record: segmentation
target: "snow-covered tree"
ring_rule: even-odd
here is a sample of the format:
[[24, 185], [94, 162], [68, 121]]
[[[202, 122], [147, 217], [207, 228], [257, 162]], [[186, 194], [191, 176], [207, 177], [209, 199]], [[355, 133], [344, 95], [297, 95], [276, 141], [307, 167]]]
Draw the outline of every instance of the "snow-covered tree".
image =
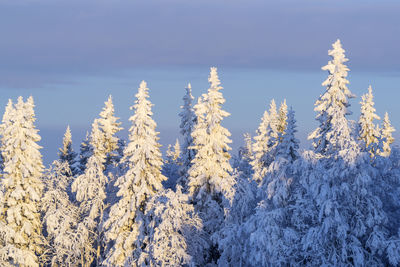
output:
[[[275, 100], [273, 99], [270, 104], [269, 112], [265, 111], [260, 124], [256, 132], [258, 134], [254, 137], [253, 150], [254, 155], [251, 164], [253, 166], [254, 174], [253, 178], [256, 182], [260, 184], [264, 178], [266, 174], [269, 165], [272, 161], [274, 157], [274, 151], [276, 146], [279, 142], [279, 130], [280, 128], [283, 132], [284, 122], [280, 122], [279, 116], [277, 112]], [[281, 121], [285, 117], [286, 103], [284, 102], [281, 107], [282, 107]]]
[[261, 188], [263, 195], [267, 197], [261, 201], [256, 211], [242, 226], [241, 230], [245, 239], [242, 257], [245, 261], [244, 265], [257, 266], [278, 266], [293, 262], [285, 262], [288, 253], [291, 253], [292, 246], [296, 236], [287, 226], [291, 218], [290, 213], [289, 204], [293, 197], [291, 194], [293, 182], [295, 179], [295, 169], [294, 161], [300, 157], [297, 151], [299, 142], [295, 137], [296, 128], [294, 115], [294, 111], [290, 109], [287, 115], [285, 133], [279, 133], [280, 142], [276, 147], [276, 157], [273, 162], [269, 165], [267, 175], [264, 179]]
[[243, 176], [248, 177], [252, 177], [253, 173], [253, 169], [251, 165], [251, 162], [253, 158], [252, 145], [252, 138], [250, 134], [249, 133], [245, 133], [244, 135], [244, 139], [245, 145], [239, 148], [238, 154], [237, 156], [233, 158], [233, 163], [232, 167], [238, 171], [243, 173]]
[[[200, 266], [204, 265], [204, 251], [208, 245], [205, 239], [202, 222], [195, 211], [193, 205], [189, 203], [188, 196], [183, 193], [179, 184], [175, 192], [169, 189], [161, 191], [151, 198], [146, 207], [144, 224], [147, 235], [143, 236], [145, 247], [139, 256], [138, 265], [141, 266]], [[137, 262], [133, 257], [128, 261]]]
[[284, 123], [280, 121], [285, 119], [285, 109], [287, 109], [286, 102], [285, 102], [281, 105], [282, 111], [281, 109], [282, 114], [277, 113], [277, 107], [274, 99], [272, 99], [270, 104], [269, 115], [269, 119], [270, 131], [269, 136], [270, 134], [270, 147], [275, 147], [278, 142], [278, 136], [281, 128], [282, 132], [284, 129]]
[[269, 153], [269, 137], [270, 139], [269, 133], [270, 125], [269, 127], [270, 121], [269, 123], [270, 118], [268, 112], [269, 111], [265, 111], [260, 124], [256, 132], [257, 135], [254, 137], [254, 141], [252, 150], [254, 154], [251, 162], [254, 172], [253, 178], [257, 183], [261, 183], [262, 180], [265, 175], [266, 171], [266, 164], [262, 160], [265, 154]]
[[362, 101], [360, 102], [361, 106], [361, 114], [359, 120], [359, 138], [363, 143], [364, 148], [368, 151], [372, 158], [376, 154], [379, 141], [380, 134], [376, 126], [373, 122], [374, 119], [378, 120], [381, 118], [375, 113], [376, 109], [374, 107], [372, 88], [373, 87], [369, 86], [368, 93], [362, 96]]
[[[14, 116], [13, 112], [15, 112], [14, 106], [12, 101], [13, 100], [9, 99], [5, 109], [5, 111], [2, 118], [2, 122], [0, 126], [0, 146], [3, 148], [6, 141], [5, 136], [4, 138], [5, 131], [13, 122], [13, 116]], [[1, 158], [0, 166], [1, 174], [4, 168], [4, 158], [2, 154], [5, 152], [2, 152], [0, 156]]]
[[243, 172], [238, 172], [234, 171], [232, 177], [234, 181], [232, 189], [234, 195], [232, 200], [227, 202], [225, 206], [227, 207], [226, 212], [225, 219], [219, 231], [213, 234], [212, 238], [216, 244], [217, 243], [220, 254], [218, 261], [218, 266], [246, 266], [245, 254], [244, 251], [247, 247], [246, 244], [248, 241], [249, 232], [243, 226], [255, 211], [257, 204], [257, 183]]
[[191, 163], [195, 156], [196, 150], [192, 148], [193, 144], [193, 140], [192, 133], [194, 129], [196, 122], [196, 115], [194, 111], [192, 102], [194, 98], [192, 94], [191, 84], [189, 83], [186, 88], [186, 93], [183, 98], [184, 103], [181, 107], [182, 111], [178, 114], [181, 118], [180, 129], [180, 133], [182, 134], [183, 140], [181, 151], [181, 159], [182, 165], [180, 170], [181, 180], [180, 184], [185, 185], [187, 182], [188, 171], [190, 168], [192, 163]]
[[42, 227], [40, 217], [40, 201], [42, 196], [43, 184], [41, 180], [43, 168], [42, 157], [39, 151], [40, 147], [37, 143], [41, 139], [34, 125], [35, 120], [34, 105], [33, 98], [29, 97], [25, 103], [20, 96], [14, 108], [9, 102], [4, 119], [6, 128], [2, 129], [2, 145], [1, 149], [4, 162], [3, 176], [1, 180], [1, 189], [0, 236], [0, 261], [2, 266], [38, 266], [42, 258], [44, 240], [41, 231]]
[[383, 124], [380, 135], [382, 140], [383, 140], [383, 150], [381, 153], [381, 155], [386, 157], [390, 155], [391, 151], [391, 145], [394, 141], [392, 134], [395, 130], [393, 126], [391, 125], [387, 111], [384, 116], [383, 123]]
[[167, 179], [164, 183], [165, 188], [172, 188], [174, 189], [180, 176], [179, 172], [181, 165], [181, 158], [180, 145], [178, 139], [177, 140], [172, 150], [172, 145], [168, 145], [168, 148], [166, 154], [166, 159], [163, 165], [162, 172], [167, 178]]
[[[217, 69], [213, 67], [210, 72], [209, 80], [210, 86], [208, 93], [201, 96], [194, 108], [197, 119], [197, 122], [192, 133], [193, 140], [193, 144], [192, 148], [196, 150], [196, 155], [189, 170], [188, 187], [188, 191], [197, 211], [199, 212], [204, 223], [204, 228], [209, 237], [220, 228], [224, 218], [223, 201], [231, 197], [232, 193], [233, 182], [231, 176], [232, 168], [229, 162], [230, 157], [229, 152], [230, 148], [228, 144], [231, 143], [230, 136], [230, 132], [225, 128], [221, 124], [223, 118], [229, 116], [228, 112], [222, 110], [221, 106], [225, 101], [220, 90], [222, 89], [217, 73]], [[218, 251], [216, 247], [211, 247], [208, 253], [207, 262], [214, 262], [218, 257]]]
[[129, 133], [129, 142], [125, 148], [122, 163], [127, 166], [127, 170], [125, 174], [117, 179], [116, 186], [120, 187], [117, 195], [121, 199], [112, 206], [107, 220], [104, 225], [106, 232], [105, 236], [107, 244], [106, 251], [106, 257], [103, 264], [107, 266], [122, 266], [130, 255], [131, 256], [134, 250], [141, 252], [142, 247], [139, 241], [144, 234], [143, 215], [147, 203], [152, 196], [162, 189], [162, 182], [167, 178], [161, 174], [162, 160], [158, 135], [156, 131], [156, 124], [152, 118], [151, 103], [148, 99], [148, 90], [146, 81], [142, 81], [136, 95], [135, 105], [130, 108], [134, 110], [134, 115], [129, 119], [132, 123]]
[[115, 117], [114, 112], [114, 107], [111, 94], [108, 99], [105, 103], [104, 107], [100, 114], [100, 118], [98, 120], [99, 127], [103, 134], [103, 139], [102, 143], [103, 143], [105, 149], [104, 151], [106, 155], [105, 164], [104, 163], [106, 172], [110, 167], [117, 165], [118, 156], [117, 152], [118, 148], [118, 144], [119, 138], [114, 135], [123, 129], [120, 127], [121, 123], [117, 121], [120, 118]]
[[353, 95], [347, 87], [349, 81], [345, 78], [347, 77], [348, 67], [344, 63], [348, 61], [344, 53], [345, 51], [342, 47], [340, 40], [337, 40], [333, 45], [333, 49], [328, 53], [333, 59], [325, 66], [321, 69], [330, 72], [328, 77], [322, 84], [322, 86], [326, 86], [326, 90], [315, 103], [315, 110], [318, 114], [315, 119], [321, 124], [316, 130], [310, 134], [308, 138], [312, 140], [315, 151], [320, 154], [326, 156], [331, 154], [336, 151], [340, 151], [351, 144], [349, 144], [351, 132], [346, 116], [350, 114], [347, 108], [351, 105], [348, 102], [348, 98], [353, 98]]
[[68, 164], [70, 171], [67, 173], [71, 175], [71, 176], [75, 176], [78, 172], [78, 170], [76, 166], [75, 167], [76, 162], [76, 158], [77, 154], [73, 151], [72, 144], [72, 137], [71, 133], [70, 128], [68, 125], [63, 139], [63, 144], [62, 148], [59, 149], [59, 158], [61, 162], [65, 162]]
[[92, 131], [90, 137], [90, 145], [93, 149], [93, 153], [87, 161], [84, 173], [77, 177], [72, 184], [72, 191], [76, 193], [76, 199], [79, 203], [80, 223], [79, 221], [78, 229], [81, 233], [82, 238], [81, 245], [83, 262], [84, 260], [86, 266], [90, 266], [91, 262], [95, 261], [98, 265], [101, 260], [100, 256], [101, 246], [102, 231], [103, 215], [105, 207], [107, 177], [104, 175], [105, 149], [103, 145], [103, 135], [99, 128], [98, 122], [96, 119], [92, 125]]
[[79, 166], [80, 174], [84, 173], [86, 166], [88, 160], [93, 153], [93, 149], [90, 144], [90, 137], [88, 131], [85, 138], [80, 145], [79, 162]]
[[59, 160], [53, 162], [52, 166], [45, 175], [45, 192], [42, 201], [43, 222], [47, 240], [49, 245], [49, 261], [52, 266], [78, 266], [81, 261], [80, 235], [77, 230], [77, 226], [79, 219], [78, 207], [71, 202], [67, 193], [67, 189], [71, 182], [72, 175], [68, 162]]
[[229, 185], [225, 183], [232, 170], [231, 166], [229, 162], [230, 157], [229, 152], [231, 149], [228, 144], [231, 143], [229, 131], [221, 125], [222, 119], [230, 115], [227, 111], [222, 110], [221, 106], [225, 101], [220, 91], [222, 88], [217, 72], [217, 70], [214, 66], [210, 71], [209, 81], [210, 87], [207, 94], [203, 94], [201, 101], [195, 105], [195, 110], [197, 118], [197, 123], [192, 133], [193, 141], [194, 144], [192, 148], [196, 150], [196, 155], [192, 162], [192, 166], [189, 171], [189, 179], [188, 184], [190, 193], [194, 199], [200, 199], [203, 194], [209, 194], [215, 196], [224, 190], [228, 189]]
[[281, 103], [279, 110], [278, 117], [278, 128], [277, 126], [278, 133], [282, 133], [285, 131], [287, 124], [287, 120], [288, 112], [287, 108], [286, 99]]

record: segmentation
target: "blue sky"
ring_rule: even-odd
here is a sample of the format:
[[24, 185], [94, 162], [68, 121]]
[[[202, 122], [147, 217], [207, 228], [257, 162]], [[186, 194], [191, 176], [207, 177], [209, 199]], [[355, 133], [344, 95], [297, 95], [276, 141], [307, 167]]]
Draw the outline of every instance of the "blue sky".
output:
[[37, 106], [38, 127], [41, 131], [43, 151], [46, 163], [54, 159], [66, 125], [71, 124], [74, 143], [78, 145], [109, 94], [113, 94], [117, 114], [122, 120], [124, 128], [129, 128], [128, 117], [139, 82], [144, 79], [148, 82], [161, 141], [164, 145], [173, 142], [178, 133], [178, 114], [185, 83], [192, 82], [194, 95], [198, 96], [206, 91], [209, 67], [217, 65], [227, 101], [225, 109], [233, 114], [225, 122], [225, 126], [233, 132], [234, 147], [240, 145], [242, 132], [254, 132], [265, 109], [273, 97], [279, 102], [285, 98], [296, 110], [299, 128], [299, 137], [306, 146], [305, 137], [316, 125], [314, 120], [313, 103], [324, 90], [320, 85], [327, 75], [319, 69], [329, 61], [327, 51], [336, 39], [340, 38], [350, 60], [350, 89], [359, 97], [351, 102], [355, 119], [358, 113], [360, 97], [366, 90], [369, 84], [373, 86], [378, 115], [388, 111], [394, 126], [400, 129], [400, 108], [398, 104], [400, 79], [400, 15], [400, 1], [325, 1], [321, 0], [265, 1], [224, 0], [218, 1], [157, 0], [135, 1], [109, 0], [73, 1], [42, 0], [20, 1], [2, 0], [0, 5], [0, 105], [4, 107], [9, 98], [33, 95]]

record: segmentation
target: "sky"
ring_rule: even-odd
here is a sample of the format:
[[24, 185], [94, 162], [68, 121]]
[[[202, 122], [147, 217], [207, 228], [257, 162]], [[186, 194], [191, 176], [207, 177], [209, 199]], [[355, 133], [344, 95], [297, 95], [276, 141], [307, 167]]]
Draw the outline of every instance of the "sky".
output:
[[377, 112], [382, 117], [387, 110], [395, 128], [400, 129], [400, 107], [397, 103], [400, 98], [400, 1], [342, 0], [283, 0], [279, 1], [257, 0], [205, 0], [199, 1], [177, 0], [107, 0], [18, 0], [1, 0], [0, 6], [0, 109], [5, 106], [9, 98], [33, 96], [36, 104], [37, 126], [43, 139], [40, 143], [46, 164], [55, 159], [67, 124], [71, 125], [74, 145], [76, 149], [102, 108], [109, 94], [113, 96], [117, 116], [121, 118], [125, 130], [120, 134], [126, 138], [135, 93], [141, 80], [148, 82], [154, 115], [164, 148], [179, 136], [179, 111], [186, 83], [192, 82], [194, 96], [198, 97], [207, 90], [209, 67], [217, 66], [227, 102], [223, 108], [232, 114], [223, 123], [233, 134], [233, 149], [241, 145], [243, 132], [254, 133], [264, 111], [273, 97], [279, 103], [285, 99], [295, 110], [298, 123], [298, 136], [304, 147], [309, 146], [305, 136], [317, 126], [313, 104], [324, 89], [321, 84], [328, 74], [320, 69], [330, 60], [327, 53], [334, 41], [340, 38], [348, 58], [350, 89], [358, 98], [351, 100], [354, 120], [358, 117], [360, 96], [366, 92], [369, 85], [373, 87]]

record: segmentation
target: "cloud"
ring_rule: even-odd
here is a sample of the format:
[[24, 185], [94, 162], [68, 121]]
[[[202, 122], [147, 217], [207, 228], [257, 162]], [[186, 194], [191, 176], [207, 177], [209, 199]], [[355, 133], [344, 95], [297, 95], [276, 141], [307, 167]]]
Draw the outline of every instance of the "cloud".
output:
[[9, 77], [0, 81], [0, 87], [19, 86], [14, 77], [24, 76], [22, 85], [29, 84], [30, 80], [39, 86], [47, 80], [51, 82], [66, 74], [93, 74], [146, 66], [156, 66], [217, 65], [268, 68], [295, 69], [318, 69], [328, 60], [327, 51], [334, 40], [340, 37], [348, 54], [351, 67], [362, 70], [398, 70], [400, 34], [399, 23], [400, 5], [394, 1], [327, 1], [245, 1], [241, 0], [225, 1], [185, 1], [181, 0], [113, 1], [58, 1], [33, 0], [29, 1], [8, 1], [0, 3], [0, 77]]

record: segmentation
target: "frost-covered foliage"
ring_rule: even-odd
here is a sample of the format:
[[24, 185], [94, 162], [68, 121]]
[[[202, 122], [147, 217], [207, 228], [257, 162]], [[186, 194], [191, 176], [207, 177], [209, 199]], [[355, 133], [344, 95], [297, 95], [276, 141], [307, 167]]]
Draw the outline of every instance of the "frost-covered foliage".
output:
[[[202, 222], [196, 213], [192, 204], [189, 204], [188, 196], [182, 193], [181, 187], [178, 184], [176, 192], [169, 189], [163, 190], [152, 197], [149, 201], [146, 207], [144, 223], [147, 235], [142, 237], [141, 242], [145, 245], [143, 251], [138, 255], [133, 256], [129, 261], [140, 266], [203, 266], [205, 258], [203, 254], [208, 245], [205, 239]], [[136, 261], [135, 256], [139, 259]]]
[[278, 116], [278, 128], [277, 126], [278, 133], [283, 133], [285, 130], [287, 126], [287, 119], [288, 113], [286, 101], [285, 99], [284, 101], [280, 106]]
[[[2, 118], [2, 122], [0, 125], [0, 144], [3, 149], [4, 146], [6, 141], [5, 136], [5, 132], [8, 127], [13, 123], [13, 118], [12, 120], [14, 109], [13, 103], [11, 99], [9, 99], [7, 104], [5, 108], [5, 111]], [[0, 161], [1, 159], [0, 165], [0, 169], [2, 174], [4, 167], [4, 160], [3, 153], [5, 152], [2, 152], [0, 156]]]
[[48, 262], [53, 266], [77, 266], [81, 261], [81, 257], [80, 236], [77, 228], [79, 217], [78, 207], [73, 204], [70, 200], [67, 191], [72, 179], [68, 161], [53, 161], [52, 167], [45, 173], [45, 192], [42, 201], [43, 223], [49, 249]]
[[89, 265], [94, 261], [98, 264], [101, 260], [100, 256], [101, 247], [102, 229], [103, 217], [105, 206], [107, 177], [104, 175], [105, 149], [102, 142], [103, 135], [99, 128], [97, 120], [96, 119], [92, 125], [92, 131], [90, 137], [90, 144], [93, 149], [93, 153], [87, 161], [84, 173], [77, 177], [72, 184], [72, 191], [76, 193], [76, 199], [79, 203], [79, 207], [80, 221], [77, 229], [82, 232], [81, 245], [84, 262]]
[[315, 151], [322, 155], [331, 154], [335, 151], [340, 151], [351, 144], [349, 144], [351, 132], [345, 115], [349, 115], [348, 106], [349, 108], [348, 98], [353, 98], [354, 96], [346, 86], [350, 82], [346, 79], [349, 68], [344, 63], [348, 61], [344, 54], [345, 51], [342, 47], [340, 40], [337, 40], [333, 45], [333, 49], [328, 53], [333, 59], [325, 66], [321, 68], [329, 72], [328, 78], [322, 83], [322, 86], [326, 86], [326, 90], [315, 103], [315, 110], [318, 114], [316, 118], [320, 125], [315, 131], [310, 134], [308, 138], [312, 140]]
[[167, 178], [167, 179], [163, 184], [165, 188], [170, 188], [175, 189], [177, 182], [180, 177], [180, 170], [182, 165], [181, 160], [181, 156], [180, 145], [178, 139], [177, 140], [172, 150], [172, 145], [168, 145], [168, 148], [166, 154], [166, 160], [165, 160], [163, 165], [162, 172]]
[[[221, 123], [223, 118], [229, 116], [228, 112], [224, 111], [221, 107], [225, 100], [220, 91], [222, 88], [217, 72], [217, 68], [211, 68], [209, 78], [210, 87], [207, 94], [202, 94], [194, 108], [197, 118], [197, 122], [192, 134], [194, 144], [192, 148], [196, 150], [196, 155], [189, 170], [188, 187], [188, 191], [197, 211], [204, 222], [204, 228], [211, 246], [211, 235], [219, 230], [224, 218], [224, 212], [223, 203], [225, 199], [229, 199], [234, 196], [232, 190], [233, 184], [233, 180], [231, 176], [232, 168], [229, 162], [230, 157], [229, 153], [230, 133], [226, 128], [222, 127]], [[212, 246], [208, 252], [206, 262], [215, 262], [218, 258], [219, 253], [216, 246]]]
[[40, 217], [40, 204], [43, 188], [43, 184], [41, 180], [43, 170], [42, 157], [39, 151], [40, 147], [37, 143], [41, 139], [34, 125], [35, 120], [34, 105], [32, 96], [25, 103], [20, 96], [14, 107], [10, 100], [3, 118], [1, 150], [4, 163], [4, 167], [1, 184], [0, 241], [0, 262], [2, 266], [16, 265], [25, 266], [38, 266], [42, 258], [44, 240], [42, 234], [42, 225]]
[[88, 160], [93, 153], [93, 149], [90, 144], [90, 137], [88, 132], [87, 131], [85, 139], [81, 142], [80, 146], [79, 161], [79, 166], [78, 166], [80, 175], [81, 174], [84, 173], [86, 166]]
[[192, 148], [196, 150], [196, 155], [192, 162], [192, 166], [189, 171], [189, 178], [188, 183], [189, 191], [193, 199], [201, 199], [203, 195], [210, 195], [214, 197], [226, 190], [230, 190], [230, 184], [226, 182], [232, 170], [231, 166], [229, 162], [230, 156], [228, 151], [232, 149], [227, 145], [231, 143], [230, 136], [230, 132], [225, 128], [221, 124], [223, 118], [229, 116], [228, 112], [222, 110], [221, 106], [225, 101], [220, 91], [222, 88], [217, 72], [217, 68], [211, 68], [209, 79], [210, 87], [207, 94], [203, 94], [201, 98], [195, 106], [195, 110], [197, 118], [197, 122], [192, 134], [194, 144]]
[[111, 171], [111, 169], [117, 165], [120, 159], [118, 156], [118, 150], [119, 138], [115, 136], [118, 132], [122, 130], [121, 123], [117, 121], [120, 118], [115, 117], [114, 112], [114, 107], [111, 94], [108, 99], [105, 103], [103, 110], [99, 114], [100, 118], [97, 120], [99, 125], [99, 129], [101, 130], [103, 140], [100, 142], [104, 145], [105, 161], [104, 165], [105, 167], [105, 172]]
[[104, 225], [105, 230], [106, 228], [105, 238], [107, 245], [105, 252], [105, 259], [103, 264], [107, 266], [122, 266], [130, 255], [131, 256], [134, 250], [138, 251], [142, 248], [139, 241], [143, 236], [145, 231], [143, 223], [146, 204], [152, 196], [162, 189], [162, 182], [167, 178], [161, 174], [162, 160], [158, 138], [158, 132], [155, 131], [156, 124], [152, 118], [151, 103], [148, 99], [148, 90], [146, 82], [142, 81], [136, 95], [135, 105], [130, 108], [134, 110], [134, 115], [129, 119], [132, 123], [129, 133], [129, 142], [125, 148], [122, 163], [126, 165], [127, 170], [125, 174], [117, 179], [116, 185], [119, 189], [117, 196], [121, 198], [117, 203], [112, 206], [107, 220]]
[[244, 177], [252, 177], [253, 173], [253, 169], [251, 165], [252, 157], [253, 159], [252, 144], [252, 138], [250, 134], [249, 133], [245, 133], [244, 135], [244, 139], [245, 145], [239, 148], [237, 156], [233, 157], [233, 163], [232, 165], [233, 169], [237, 169], [238, 172], [242, 172]]
[[251, 164], [253, 166], [254, 174], [253, 178], [257, 183], [261, 184], [267, 172], [268, 167], [273, 160], [275, 156], [275, 149], [277, 145], [280, 141], [279, 138], [279, 134], [285, 130], [286, 124], [287, 112], [287, 108], [286, 101], [283, 102], [280, 107], [279, 114], [277, 112], [276, 104], [274, 98], [270, 104], [269, 112], [265, 111], [263, 117], [259, 126], [257, 130], [257, 134], [254, 138], [253, 149], [252, 148], [254, 155]]
[[[293, 218], [296, 218], [296, 224], [301, 234], [300, 250], [297, 256], [309, 265], [346, 265], [367, 266], [384, 265], [386, 254], [390, 238], [388, 235], [387, 216], [382, 208], [382, 201], [372, 189], [379, 181], [376, 170], [371, 166], [368, 154], [361, 152], [357, 149], [349, 149], [340, 152], [348, 154], [333, 161], [325, 158], [318, 161], [313, 168], [309, 176], [302, 181], [306, 194], [298, 198]], [[302, 216], [305, 210], [309, 211], [306, 217]]]
[[362, 96], [362, 101], [360, 102], [361, 106], [361, 114], [359, 120], [359, 138], [362, 142], [365, 149], [369, 152], [372, 158], [376, 154], [379, 142], [380, 135], [379, 131], [377, 127], [373, 122], [374, 119], [378, 120], [381, 118], [376, 114], [376, 110], [374, 107], [372, 88], [373, 87], [369, 86], [368, 93]]
[[244, 265], [255, 266], [280, 266], [286, 264], [294, 264], [287, 257], [292, 254], [294, 248], [296, 247], [294, 243], [298, 238], [295, 232], [288, 227], [291, 217], [290, 204], [295, 197], [290, 193], [293, 191], [293, 181], [297, 179], [296, 174], [296, 168], [297, 164], [293, 163], [300, 157], [297, 151], [299, 142], [295, 137], [296, 127], [294, 115], [294, 111], [290, 109], [285, 122], [286, 126], [285, 132], [279, 134], [280, 142], [276, 147], [276, 157], [269, 167], [260, 189], [265, 197], [259, 204], [256, 211], [243, 225], [241, 230], [245, 239], [244, 244], [243, 253]]
[[193, 144], [193, 140], [192, 133], [197, 119], [196, 115], [194, 111], [192, 102], [194, 98], [191, 92], [191, 84], [189, 83], [186, 88], [186, 93], [183, 98], [184, 103], [181, 107], [182, 111], [178, 114], [181, 118], [180, 129], [180, 133], [182, 134], [183, 140], [181, 151], [181, 159], [182, 165], [180, 169], [181, 180], [180, 185], [185, 186], [187, 182], [188, 171], [190, 168], [192, 163], [191, 163], [195, 156], [196, 150], [192, 148]]
[[268, 111], [265, 111], [260, 124], [256, 132], [257, 135], [254, 137], [254, 141], [252, 150], [254, 154], [251, 162], [254, 172], [253, 179], [260, 184], [266, 172], [266, 164], [262, 160], [269, 151], [269, 145], [270, 117]]
[[248, 239], [249, 233], [243, 225], [254, 212], [257, 204], [257, 183], [243, 172], [237, 172], [232, 175], [234, 180], [234, 184], [232, 188], [234, 195], [233, 199], [224, 206], [228, 207], [225, 218], [221, 229], [212, 236], [214, 242], [218, 244], [218, 248], [220, 252], [220, 256], [218, 260], [218, 266], [246, 266], [246, 259], [244, 258], [246, 246]]
[[191, 85], [187, 85], [180, 117], [183, 144], [170, 145], [163, 163], [146, 82], [140, 84], [131, 116], [128, 143], [115, 136], [122, 129], [115, 115], [111, 97], [107, 100], [99, 118], [94, 120], [91, 133], [82, 144], [77, 166], [68, 126], [58, 158], [43, 176], [43, 166], [38, 143], [40, 137], [35, 126], [34, 102], [31, 96], [25, 103], [21, 96], [15, 104], [9, 99], [0, 126], [1, 177], [0, 182], [0, 266], [292, 266], [400, 266], [400, 149], [394, 145], [393, 129], [387, 113], [379, 127], [374, 125], [374, 120], [380, 118], [376, 115], [371, 86], [361, 100], [361, 113], [359, 121], [348, 120], [351, 93], [348, 88], [346, 58], [338, 39], [328, 53], [332, 58], [323, 69], [328, 71], [328, 78], [321, 84], [326, 88], [315, 104], [319, 126], [310, 136], [314, 148], [298, 153], [299, 142], [296, 138], [296, 123], [293, 110], [283, 101], [278, 110], [274, 99], [264, 114], [253, 141], [249, 134], [245, 135], [245, 143], [230, 165], [230, 132], [220, 124], [230, 114], [221, 109], [225, 101], [216, 68], [211, 68], [208, 92], [199, 97], [196, 105], [192, 107]]
[[63, 139], [63, 144], [62, 148], [59, 149], [59, 160], [62, 162], [66, 162], [70, 171], [66, 173], [72, 176], [74, 176], [78, 173], [78, 169], [76, 166], [75, 167], [77, 154], [73, 151], [72, 144], [72, 137], [71, 133], [70, 128], [68, 125]]
[[386, 112], [384, 116], [382, 129], [381, 130], [380, 135], [383, 142], [383, 148], [381, 154], [383, 156], [389, 156], [391, 152], [391, 144], [393, 144], [394, 140], [392, 134], [395, 130], [391, 123], [389, 119], [388, 113]]

